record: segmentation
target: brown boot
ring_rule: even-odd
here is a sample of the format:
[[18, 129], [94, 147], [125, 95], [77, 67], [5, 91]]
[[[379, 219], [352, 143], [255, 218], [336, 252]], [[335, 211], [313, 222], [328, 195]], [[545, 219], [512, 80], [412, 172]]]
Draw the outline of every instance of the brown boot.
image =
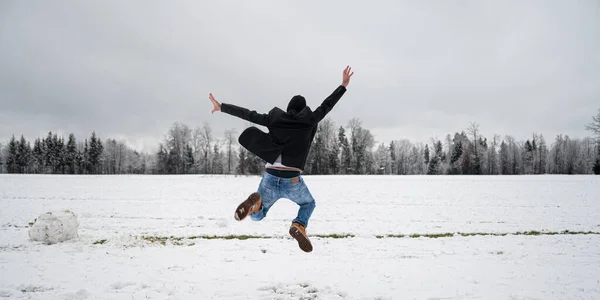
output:
[[244, 201], [238, 206], [235, 212], [234, 217], [237, 221], [241, 221], [247, 216], [256, 212], [260, 209], [262, 202], [262, 198], [258, 192], [253, 193]]
[[289, 230], [289, 234], [295, 239], [296, 239], [301, 250], [305, 252], [311, 252], [313, 249], [312, 245], [307, 235], [306, 234], [306, 228], [300, 224], [298, 223], [292, 223], [292, 224]]

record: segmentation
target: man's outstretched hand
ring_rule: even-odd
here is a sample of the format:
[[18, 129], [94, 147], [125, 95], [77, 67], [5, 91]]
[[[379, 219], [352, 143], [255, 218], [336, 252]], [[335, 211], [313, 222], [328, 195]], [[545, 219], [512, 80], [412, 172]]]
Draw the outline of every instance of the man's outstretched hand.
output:
[[341, 85], [345, 87], [349, 84], [351, 77], [354, 73], [355, 72], [351, 72], [351, 68], [352, 67], [348, 66], [344, 69], [343, 74], [343, 80]]
[[214, 108], [213, 107], [212, 113], [214, 114], [215, 111], [220, 111], [221, 107], [221, 104], [216, 100], [212, 94], [211, 92], [209, 95], [209, 98], [213, 104]]

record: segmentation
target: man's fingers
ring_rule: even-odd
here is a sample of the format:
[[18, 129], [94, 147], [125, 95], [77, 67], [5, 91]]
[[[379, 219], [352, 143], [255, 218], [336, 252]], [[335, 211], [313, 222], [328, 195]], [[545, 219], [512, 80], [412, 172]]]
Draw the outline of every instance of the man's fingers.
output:
[[350, 76], [352, 75], [349, 75], [351, 70], [351, 67], [349, 65], [345, 68], [344, 73], [344, 75], [345, 77]]

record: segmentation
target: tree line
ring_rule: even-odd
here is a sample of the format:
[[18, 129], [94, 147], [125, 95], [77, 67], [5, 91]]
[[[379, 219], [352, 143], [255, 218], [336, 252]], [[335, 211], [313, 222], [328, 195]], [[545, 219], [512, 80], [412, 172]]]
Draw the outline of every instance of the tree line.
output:
[[[388, 144], [376, 143], [374, 137], [358, 118], [353, 119], [343, 126], [338, 126], [330, 119], [323, 120], [318, 127], [305, 167], [305, 174], [347, 174], [440, 175], [444, 174], [487, 175], [558, 174], [600, 174], [600, 110], [591, 123], [585, 127], [596, 136], [573, 140], [567, 135], [558, 135], [548, 144], [543, 135], [534, 133], [524, 141], [518, 141], [512, 136], [494, 135], [490, 138], [481, 135], [479, 125], [473, 121], [466, 129], [445, 136], [443, 140], [431, 139], [430, 143], [414, 143], [406, 139], [394, 140]], [[124, 142], [109, 138], [103, 141], [94, 133], [79, 142], [72, 133], [67, 140], [51, 132], [44, 138], [35, 138], [33, 145], [22, 136], [18, 139], [13, 135], [8, 143], [0, 145], [0, 172], [7, 173], [68, 174], [235, 174], [242, 175], [259, 174], [263, 171], [265, 162], [239, 145], [236, 129], [228, 129], [222, 138], [215, 137], [209, 122], [193, 129], [186, 124], [174, 123], [158, 146], [156, 153], [141, 153], [128, 147]]]
[[76, 140], [74, 134], [70, 134], [67, 141], [55, 133], [49, 132], [45, 138], [36, 138], [32, 145], [22, 134], [19, 140], [13, 135], [9, 142], [4, 146], [0, 145], [0, 171], [4, 173], [61, 174], [142, 174], [146, 172], [149, 159], [149, 155], [140, 153], [127, 147], [124, 142], [119, 142], [114, 139], [108, 139], [103, 142], [94, 132], [82, 142]]

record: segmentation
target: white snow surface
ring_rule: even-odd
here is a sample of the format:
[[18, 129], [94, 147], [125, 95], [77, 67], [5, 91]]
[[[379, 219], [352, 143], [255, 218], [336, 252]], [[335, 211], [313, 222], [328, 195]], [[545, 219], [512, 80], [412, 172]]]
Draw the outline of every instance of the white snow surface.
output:
[[74, 238], [78, 236], [78, 231], [77, 231], [79, 224], [76, 215], [70, 211], [66, 210], [64, 211], [48, 212], [37, 217], [33, 224], [29, 230], [29, 236], [31, 240], [44, 242], [48, 244], [53, 244], [66, 241]]
[[[288, 199], [279, 200], [262, 222], [233, 220], [234, 208], [258, 187], [260, 176], [98, 176], [0, 175], [0, 299], [429, 299], [600, 299], [600, 234], [514, 235], [524, 231], [557, 232], [600, 232], [600, 176], [305, 176], [305, 180], [318, 203], [307, 230], [315, 247], [313, 253], [303, 253], [286, 233], [298, 207]], [[76, 211], [78, 223], [78, 236], [60, 243], [50, 244], [29, 240], [30, 223], [48, 211]], [[201, 239], [193, 236], [231, 236], [269, 236], [261, 239]], [[409, 234], [456, 233], [449, 237], [432, 238], [426, 237], [411, 238]], [[463, 236], [457, 233], [509, 233], [505, 236]], [[171, 237], [163, 243], [147, 241], [144, 237]], [[316, 237], [331, 234], [353, 234], [346, 238]], [[389, 234], [406, 236], [402, 238], [384, 237]]]

